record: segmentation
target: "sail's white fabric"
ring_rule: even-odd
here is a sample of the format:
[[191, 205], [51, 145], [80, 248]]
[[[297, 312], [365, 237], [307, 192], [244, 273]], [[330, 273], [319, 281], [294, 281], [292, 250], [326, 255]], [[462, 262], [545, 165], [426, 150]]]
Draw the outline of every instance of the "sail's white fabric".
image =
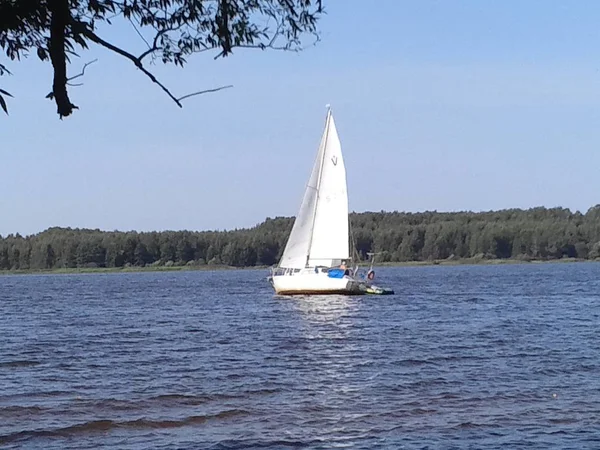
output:
[[280, 267], [291, 268], [302, 268], [306, 267], [314, 219], [314, 215], [317, 199], [317, 192], [320, 170], [326, 143], [327, 124], [319, 146], [319, 147], [310, 178], [305, 190], [303, 199], [281, 259], [279, 265]]
[[333, 117], [329, 112], [328, 119], [328, 127], [325, 139], [324, 153], [322, 163], [320, 183], [318, 189], [318, 196], [312, 236], [311, 246], [309, 250], [309, 266], [320, 265], [332, 266], [335, 260], [347, 259], [349, 255], [349, 239], [348, 206], [346, 172], [339, 138]]
[[330, 266], [336, 261], [349, 258], [348, 201], [345, 167], [341, 151], [341, 145], [331, 112], [328, 111], [326, 124], [309, 181], [306, 188], [302, 202], [280, 262], [279, 267], [300, 269], [309, 266], [321, 265]]

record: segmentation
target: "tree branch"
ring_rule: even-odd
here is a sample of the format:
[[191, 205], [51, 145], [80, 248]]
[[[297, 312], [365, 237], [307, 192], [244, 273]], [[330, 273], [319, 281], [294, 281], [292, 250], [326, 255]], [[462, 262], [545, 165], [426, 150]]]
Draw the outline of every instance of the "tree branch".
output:
[[[286, 51], [299, 52], [304, 50], [311, 46], [315, 46], [320, 41], [320, 37], [318, 33], [312, 33], [315, 39], [312, 44], [303, 46], [299, 48], [292, 48], [294, 41], [288, 41], [286, 44], [279, 46], [274, 45], [280, 37], [284, 36], [283, 30], [285, 26], [281, 23], [279, 23], [276, 30], [268, 43], [248, 44], [241, 44], [233, 45], [229, 51], [230, 51], [234, 48], [255, 49], [263, 50], [268, 49], [282, 51]], [[216, 60], [221, 57], [225, 56], [227, 52], [223, 50], [216, 55], [213, 59]]]
[[[209, 51], [218, 58], [227, 56], [236, 48], [252, 48], [296, 51], [304, 45], [304, 37], [307, 33], [318, 34], [316, 24], [322, 12], [322, 0], [65, 0], [0, 0], [0, 29], [0, 47], [10, 59], [17, 59], [35, 50], [42, 61], [49, 60], [53, 68], [53, 79], [49, 96], [55, 104], [60, 117], [70, 116], [77, 107], [69, 99], [69, 89], [82, 83], [89, 63], [83, 65], [81, 72], [71, 77], [71, 60], [77, 46], [87, 50], [90, 41], [129, 60], [181, 108], [183, 100], [200, 94], [213, 92], [232, 87], [223, 86], [190, 93], [182, 96], [176, 95], [152, 73], [152, 65], [156, 60], [182, 67], [187, 63], [186, 58], [193, 54]], [[112, 25], [111, 19], [115, 17], [121, 17], [129, 22], [145, 45], [138, 52], [118, 43], [96, 28], [101, 24]], [[0, 63], [0, 75], [7, 73], [6, 67]], [[2, 94], [2, 101], [8, 100], [6, 94]], [[0, 115], [4, 107], [0, 104]]]
[[167, 33], [171, 31], [176, 31], [183, 26], [183, 24], [176, 27], [172, 27], [166, 28], [156, 32], [153, 42], [152, 46], [148, 45], [149, 48], [137, 57], [140, 61], [149, 55], [156, 51], [162, 49], [158, 45], [158, 41], [160, 37]]
[[128, 59], [152, 81], [156, 84], [181, 108], [183, 107], [181, 101], [187, 98], [198, 95], [215, 92], [225, 89], [233, 87], [233, 85], [224, 86], [216, 88], [204, 90], [182, 96], [178, 98], [174, 96], [168, 88], [163, 84], [149, 71], [143, 66], [142, 59], [145, 56], [150, 53], [144, 52], [139, 58], [130, 53], [106, 41], [98, 36], [84, 24], [80, 22], [73, 24], [77, 27], [77, 31], [84, 35], [91, 41]]
[[181, 108], [183, 107], [177, 98], [150, 72], [144, 67], [140, 59], [128, 52], [104, 40], [98, 36], [84, 24], [80, 23], [77, 23], [80, 32], [90, 40], [95, 43], [108, 49], [130, 60], [132, 63], [155, 83], [159, 85], [164, 92]]

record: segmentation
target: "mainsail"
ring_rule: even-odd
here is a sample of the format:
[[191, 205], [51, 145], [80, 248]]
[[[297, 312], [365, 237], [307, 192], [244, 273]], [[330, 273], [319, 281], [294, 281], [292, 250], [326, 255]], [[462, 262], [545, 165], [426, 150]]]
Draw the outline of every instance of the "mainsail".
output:
[[331, 266], [349, 257], [348, 199], [347, 194], [346, 172], [341, 150], [341, 145], [331, 111], [328, 110], [326, 123], [310, 178], [296, 219], [279, 265], [285, 268], [304, 268], [318, 265]]

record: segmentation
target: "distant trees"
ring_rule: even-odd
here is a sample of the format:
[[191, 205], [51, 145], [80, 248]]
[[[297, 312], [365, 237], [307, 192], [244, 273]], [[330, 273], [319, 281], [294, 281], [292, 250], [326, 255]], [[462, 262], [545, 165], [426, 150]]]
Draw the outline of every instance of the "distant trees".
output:
[[[372, 212], [354, 214], [350, 217], [356, 252], [360, 259], [366, 260], [370, 251], [380, 252], [378, 261], [386, 262], [473, 258], [489, 259], [552, 260], [566, 257], [588, 259], [600, 258], [600, 204], [583, 214], [562, 208], [535, 208], [527, 210], [514, 209], [480, 213], [461, 212], [455, 213], [426, 212], [422, 213]], [[223, 232], [209, 231], [201, 232], [179, 231], [151, 232], [104, 232], [99, 230], [52, 228], [38, 234], [24, 237], [18, 234], [0, 237], [0, 270], [141, 266], [156, 265], [224, 265], [240, 267], [275, 265], [280, 258], [293, 223], [293, 218], [268, 219], [254, 228]]]

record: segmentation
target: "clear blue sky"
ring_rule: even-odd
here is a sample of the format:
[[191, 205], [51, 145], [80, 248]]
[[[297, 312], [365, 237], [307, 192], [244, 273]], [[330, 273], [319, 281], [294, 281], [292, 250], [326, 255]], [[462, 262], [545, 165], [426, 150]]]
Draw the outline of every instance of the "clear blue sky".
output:
[[[321, 21], [322, 43], [299, 54], [240, 50], [229, 59], [214, 61], [211, 55], [196, 55], [185, 69], [156, 66], [156, 73], [179, 94], [225, 84], [236, 85], [233, 89], [188, 100], [181, 110], [129, 63], [98, 48], [86, 53], [70, 70], [77, 72], [82, 62], [98, 57], [98, 63], [89, 67], [82, 87], [71, 89], [71, 98], [81, 109], [62, 122], [55, 113], [55, 105], [44, 98], [51, 86], [51, 70], [33, 57], [21, 64], [8, 64], [14, 76], [0, 78], [0, 85], [13, 93], [10, 117], [0, 117], [0, 233], [34, 233], [52, 226], [90, 227], [109, 230], [222, 229], [252, 226], [269, 216], [296, 214], [322, 131], [326, 103], [332, 104], [347, 166], [351, 210], [451, 211], [558, 205], [583, 211], [600, 201], [600, 2], [592, 1], [509, 0], [485, 1], [324, 0], [329, 14]], [[118, 41], [142, 50], [143, 44], [132, 30], [118, 32]]]

